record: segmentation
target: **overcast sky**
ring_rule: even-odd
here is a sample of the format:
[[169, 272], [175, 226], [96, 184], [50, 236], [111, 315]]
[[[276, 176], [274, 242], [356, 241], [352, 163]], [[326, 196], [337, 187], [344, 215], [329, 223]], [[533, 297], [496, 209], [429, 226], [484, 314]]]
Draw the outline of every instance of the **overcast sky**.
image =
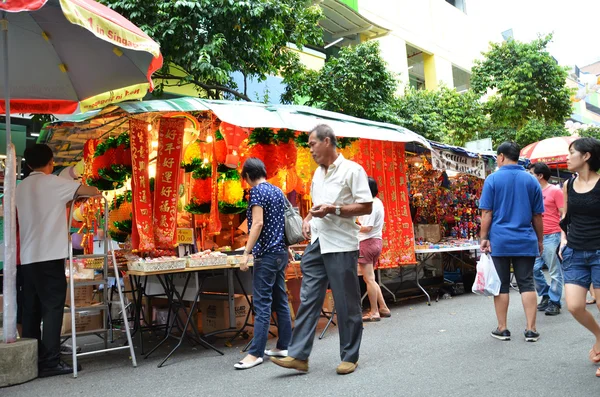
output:
[[571, 66], [575, 64], [581, 67], [600, 60], [600, 0], [467, 0], [467, 13], [486, 30], [490, 38], [496, 37], [501, 32], [512, 28], [516, 39], [522, 41], [529, 41], [536, 38], [538, 33], [554, 33], [553, 41], [548, 47], [549, 51], [562, 65]]

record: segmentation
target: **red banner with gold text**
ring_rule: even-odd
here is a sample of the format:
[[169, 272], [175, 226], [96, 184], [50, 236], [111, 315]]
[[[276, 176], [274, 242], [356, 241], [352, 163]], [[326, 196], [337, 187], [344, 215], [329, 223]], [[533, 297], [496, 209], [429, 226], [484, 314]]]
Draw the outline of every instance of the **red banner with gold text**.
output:
[[130, 119], [130, 134], [132, 165], [132, 178], [133, 224], [134, 230], [132, 234], [132, 242], [133, 248], [142, 251], [150, 251], [155, 248], [153, 235], [152, 210], [152, 198], [150, 192], [149, 175], [148, 177], [149, 154], [148, 124], [141, 120]]
[[180, 118], [164, 118], [160, 120], [158, 139], [158, 150], [155, 187], [154, 236], [157, 249], [171, 249], [176, 247], [177, 207], [179, 184], [179, 171], [182, 154], [183, 138], [186, 119]]
[[383, 203], [385, 210], [385, 223], [383, 231], [383, 247], [379, 268], [391, 268], [415, 263], [414, 234], [410, 212], [405, 159], [405, 148], [403, 143], [368, 140], [360, 140], [360, 153], [356, 156], [355, 161], [362, 165], [368, 175], [373, 177], [377, 181], [379, 189], [379, 197]]

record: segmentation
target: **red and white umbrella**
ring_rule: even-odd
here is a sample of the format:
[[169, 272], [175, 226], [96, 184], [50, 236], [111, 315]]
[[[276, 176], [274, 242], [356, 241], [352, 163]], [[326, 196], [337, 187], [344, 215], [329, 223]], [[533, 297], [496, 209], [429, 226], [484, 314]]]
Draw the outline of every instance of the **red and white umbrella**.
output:
[[4, 188], [4, 341], [10, 343], [16, 340], [15, 314], [16, 308], [15, 273], [16, 245], [14, 239], [16, 234], [14, 193], [16, 182], [16, 164], [14, 146], [11, 141], [10, 113], [31, 113], [70, 114], [78, 109], [85, 111], [103, 107], [112, 103], [140, 98], [153, 89], [151, 75], [162, 66], [163, 61], [159, 45], [129, 21], [114, 11], [92, 0], [0, 0], [0, 29], [1, 33], [0, 92], [0, 111], [6, 111], [6, 127], [7, 153]]
[[550, 138], [537, 142], [531, 144], [522, 149], [520, 156], [529, 159], [533, 163], [542, 162], [547, 164], [556, 166], [565, 165], [569, 151], [569, 146], [578, 137], [568, 136]]

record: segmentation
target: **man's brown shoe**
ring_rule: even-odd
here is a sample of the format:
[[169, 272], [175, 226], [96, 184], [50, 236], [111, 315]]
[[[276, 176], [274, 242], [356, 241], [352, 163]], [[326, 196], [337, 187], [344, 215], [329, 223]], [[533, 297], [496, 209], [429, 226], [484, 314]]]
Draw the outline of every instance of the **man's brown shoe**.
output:
[[286, 368], [290, 369], [294, 369], [303, 372], [308, 372], [308, 360], [300, 360], [289, 356], [282, 358], [275, 357], [271, 357], [270, 360], [277, 365]]
[[341, 362], [339, 366], [338, 366], [336, 370], [337, 374], [344, 375], [352, 373], [355, 371], [358, 365], [358, 361], [357, 363], [345, 362]]

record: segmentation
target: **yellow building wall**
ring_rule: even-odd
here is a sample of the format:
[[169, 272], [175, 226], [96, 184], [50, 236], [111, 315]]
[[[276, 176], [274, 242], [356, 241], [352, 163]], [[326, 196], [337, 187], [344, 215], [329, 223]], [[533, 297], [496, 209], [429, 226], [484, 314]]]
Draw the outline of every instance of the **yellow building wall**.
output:
[[434, 81], [425, 81], [428, 89], [437, 87], [440, 81], [453, 88], [452, 69], [452, 64], [468, 72], [471, 68], [474, 60], [487, 48], [490, 40], [497, 41], [502, 40], [500, 33], [495, 37], [485, 37], [481, 32], [478, 21], [473, 21], [469, 16], [443, 0], [363, 0], [358, 2], [359, 12], [369, 20], [390, 30], [387, 39], [391, 44], [382, 49], [382, 55], [389, 64], [391, 69], [402, 74], [404, 83], [408, 81], [408, 65], [405, 61], [400, 60], [402, 53], [406, 53], [405, 47], [407, 43], [411, 46], [423, 51], [424, 55], [433, 56], [427, 60], [426, 73]]

